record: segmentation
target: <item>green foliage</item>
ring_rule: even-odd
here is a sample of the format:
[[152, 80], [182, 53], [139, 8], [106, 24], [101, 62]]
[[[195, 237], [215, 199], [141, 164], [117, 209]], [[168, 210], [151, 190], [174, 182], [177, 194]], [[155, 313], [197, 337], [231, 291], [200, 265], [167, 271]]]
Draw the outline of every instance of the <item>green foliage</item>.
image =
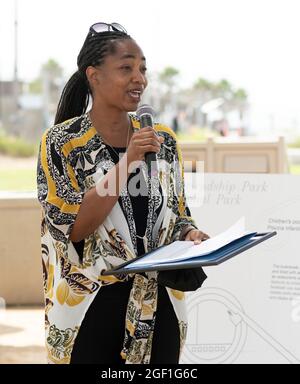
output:
[[62, 75], [63, 70], [59, 63], [55, 61], [56, 60], [50, 58], [47, 62], [42, 65], [41, 70], [40, 76], [35, 79], [31, 82], [29, 84], [29, 92], [35, 94], [41, 94], [43, 90], [43, 76], [47, 75], [50, 79], [55, 78], [60, 78]]
[[292, 142], [287, 145], [291, 148], [300, 148], [300, 138], [297, 139], [293, 142]]
[[5, 191], [16, 191], [20, 192], [29, 191], [36, 191], [36, 169], [8, 169], [6, 170], [0, 169], [0, 190]]
[[179, 71], [176, 68], [172, 67], [166, 67], [159, 75], [159, 79], [170, 88], [174, 86], [176, 77], [179, 75]]
[[296, 175], [300, 175], [300, 164], [293, 164], [295, 165], [291, 165], [290, 168], [290, 173]]
[[244, 89], [240, 88], [238, 89], [234, 92], [234, 95], [235, 99], [243, 101], [247, 100], [248, 96], [247, 92]]
[[29, 92], [35, 94], [41, 94], [42, 92], [42, 83], [41, 79], [38, 78], [29, 83]]
[[6, 135], [5, 133], [1, 132], [0, 133], [0, 153], [2, 154], [9, 155], [15, 157], [29, 157], [33, 156], [37, 153], [37, 149], [36, 145], [26, 142], [24, 139]]
[[213, 83], [209, 81], [208, 80], [203, 78], [199, 78], [194, 85], [194, 88], [198, 90], [205, 91], [211, 91], [214, 87]]
[[50, 58], [47, 62], [43, 64], [42, 69], [43, 70], [45, 70], [49, 72], [57, 75], [62, 73], [62, 69], [58, 62], [55, 60]]
[[224, 98], [224, 101], [237, 103], [246, 102], [248, 97], [247, 92], [242, 88], [235, 89], [233, 85], [226, 79], [222, 79], [216, 82], [212, 82], [204, 78], [200, 77], [194, 84], [194, 90], [200, 91], [206, 95], [208, 100], [211, 99], [220, 97]]

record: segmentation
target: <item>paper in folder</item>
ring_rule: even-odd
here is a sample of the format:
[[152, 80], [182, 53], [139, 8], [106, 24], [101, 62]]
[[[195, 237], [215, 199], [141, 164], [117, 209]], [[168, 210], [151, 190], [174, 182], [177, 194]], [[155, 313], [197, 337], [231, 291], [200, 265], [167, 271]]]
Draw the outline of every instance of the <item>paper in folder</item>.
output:
[[203, 242], [199, 245], [195, 245], [193, 241], [176, 241], [168, 245], [163, 246], [142, 256], [122, 264], [117, 267], [107, 271], [103, 272], [103, 275], [124, 274], [151, 271], [192, 268], [217, 265], [243, 252], [276, 235], [276, 232], [259, 233], [255, 232], [250, 232], [245, 230], [245, 218], [241, 218], [240, 220], [224, 232]]

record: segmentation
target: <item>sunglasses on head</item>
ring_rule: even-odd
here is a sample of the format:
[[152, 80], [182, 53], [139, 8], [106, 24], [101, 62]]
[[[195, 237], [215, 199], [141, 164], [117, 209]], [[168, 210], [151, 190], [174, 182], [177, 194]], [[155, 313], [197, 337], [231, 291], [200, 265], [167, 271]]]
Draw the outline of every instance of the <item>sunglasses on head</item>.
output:
[[112, 23], [110, 24], [102, 22], [101, 22], [93, 24], [90, 28], [90, 32], [93, 33], [112, 32], [119, 32], [127, 34], [127, 32], [125, 28], [119, 24], [117, 23]]

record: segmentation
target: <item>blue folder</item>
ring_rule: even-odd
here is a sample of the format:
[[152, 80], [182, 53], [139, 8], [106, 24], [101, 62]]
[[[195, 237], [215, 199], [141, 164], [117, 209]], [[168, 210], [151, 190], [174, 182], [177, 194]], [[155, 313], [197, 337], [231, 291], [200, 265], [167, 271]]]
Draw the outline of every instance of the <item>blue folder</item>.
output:
[[175, 262], [153, 263], [145, 264], [141, 266], [135, 265], [137, 261], [149, 255], [156, 250], [139, 257], [128, 262], [126, 262], [110, 270], [104, 271], [101, 275], [109, 275], [124, 274], [137, 273], [149, 271], [173, 270], [202, 267], [214, 266], [218, 265], [267, 240], [276, 235], [277, 235], [277, 232], [268, 232], [266, 233], [252, 233], [236, 240], [217, 250], [205, 255]]

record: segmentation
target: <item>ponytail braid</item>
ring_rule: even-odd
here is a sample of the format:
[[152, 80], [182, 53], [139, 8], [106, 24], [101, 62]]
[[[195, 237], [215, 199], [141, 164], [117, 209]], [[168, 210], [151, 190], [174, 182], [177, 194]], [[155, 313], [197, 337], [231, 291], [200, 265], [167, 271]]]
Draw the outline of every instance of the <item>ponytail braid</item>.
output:
[[55, 124], [61, 123], [73, 117], [82, 115], [86, 110], [88, 105], [90, 92], [87, 82], [79, 71], [76, 71], [72, 76], [67, 83], [64, 88], [58, 105], [57, 112], [55, 118]]

